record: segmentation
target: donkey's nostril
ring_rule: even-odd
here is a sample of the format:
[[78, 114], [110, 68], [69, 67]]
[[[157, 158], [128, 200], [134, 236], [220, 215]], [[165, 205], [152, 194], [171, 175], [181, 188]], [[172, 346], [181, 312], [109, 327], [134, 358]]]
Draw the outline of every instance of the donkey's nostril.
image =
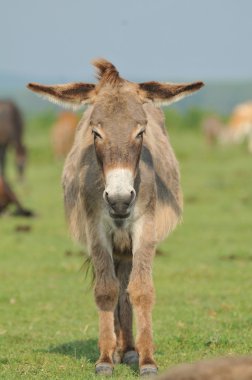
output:
[[131, 205], [134, 201], [136, 196], [136, 193], [134, 189], [132, 189], [131, 192], [131, 198], [130, 203]]
[[107, 201], [108, 205], [110, 203], [109, 199], [109, 195], [107, 191], [105, 190], [104, 189], [103, 196], [103, 197], [106, 203]]

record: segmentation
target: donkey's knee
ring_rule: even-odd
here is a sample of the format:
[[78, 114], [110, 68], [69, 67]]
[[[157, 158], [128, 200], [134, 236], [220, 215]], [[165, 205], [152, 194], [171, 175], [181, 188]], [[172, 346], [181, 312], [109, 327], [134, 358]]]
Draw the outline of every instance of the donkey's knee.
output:
[[150, 309], [154, 305], [155, 299], [155, 295], [154, 288], [152, 282], [152, 281], [147, 282], [143, 281], [142, 283], [141, 279], [133, 279], [135, 280], [129, 282], [128, 289], [127, 289], [129, 294], [131, 303], [135, 307], [141, 306], [142, 308], [146, 308]]
[[114, 310], [117, 304], [119, 291], [119, 285], [117, 279], [113, 278], [115, 279], [109, 279], [96, 281], [96, 283], [94, 289], [95, 300], [97, 305], [99, 309], [105, 311], [109, 311]]

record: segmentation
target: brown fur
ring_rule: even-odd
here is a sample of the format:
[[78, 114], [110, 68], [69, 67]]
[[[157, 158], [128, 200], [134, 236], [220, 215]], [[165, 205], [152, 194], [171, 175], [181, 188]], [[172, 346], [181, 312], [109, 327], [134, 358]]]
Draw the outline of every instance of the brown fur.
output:
[[104, 59], [100, 58], [92, 61], [93, 65], [96, 67], [97, 71], [97, 79], [98, 79], [100, 83], [98, 84], [101, 86], [105, 84], [109, 84], [116, 87], [117, 86], [121, 84], [124, 80], [119, 76], [119, 72], [117, 70], [114, 65]]
[[78, 106], [85, 103], [89, 97], [91, 93], [95, 89], [95, 85], [86, 83], [76, 83], [59, 85], [55, 86], [45, 85], [41, 85], [37, 83], [31, 83], [27, 85], [29, 89], [38, 93], [42, 95], [46, 92], [48, 98], [53, 102], [61, 104], [63, 102], [69, 105], [74, 105]]
[[223, 358], [219, 359], [205, 360], [192, 364], [186, 364], [180, 365], [169, 370], [165, 373], [155, 378], [155, 379], [160, 380], [252, 380], [252, 357], [241, 357], [239, 358], [231, 357], [229, 358]]
[[[152, 278], [152, 263], [157, 242], [167, 236], [180, 220], [183, 206], [180, 185], [179, 168], [167, 135], [162, 111], [155, 106], [155, 101], [169, 103], [197, 90], [203, 86], [202, 82], [178, 85], [153, 82], [142, 84], [133, 83], [121, 78], [117, 70], [110, 62], [100, 59], [93, 62], [98, 70], [98, 84], [92, 89], [89, 84], [83, 90], [83, 99], [80, 91], [76, 96], [76, 105], [83, 102], [91, 104], [80, 122], [72, 149], [66, 160], [63, 175], [63, 185], [66, 212], [72, 234], [81, 244], [86, 244], [94, 267], [95, 277], [94, 295], [99, 312], [99, 337], [100, 357], [98, 363], [113, 364], [113, 352], [117, 351], [122, 358], [126, 352], [135, 348], [138, 352], [140, 367], [149, 364], [156, 367], [153, 355], [154, 348], [152, 334], [152, 308], [154, 304], [154, 290]], [[106, 198], [109, 194], [105, 192], [107, 178], [111, 170], [117, 168], [126, 171], [133, 180], [134, 190], [136, 197], [126, 218], [119, 220], [111, 215]], [[51, 100], [52, 94], [62, 101], [62, 92], [59, 85], [49, 87], [38, 85], [28, 87]], [[136, 314], [137, 329], [136, 346], [132, 334], [132, 305]], [[69, 97], [66, 93], [65, 102], [69, 104]], [[70, 101], [74, 103], [74, 96]]]
[[182, 84], [173, 84], [169, 83], [165, 84], [161, 84], [158, 82], [151, 81], [153, 82], [140, 83], [139, 85], [140, 89], [144, 91], [146, 97], [151, 99], [158, 98], [158, 99], [167, 101], [167, 100], [176, 96], [182, 93], [198, 90], [202, 87], [202, 82], [198, 82], [187, 84], [186, 83]]

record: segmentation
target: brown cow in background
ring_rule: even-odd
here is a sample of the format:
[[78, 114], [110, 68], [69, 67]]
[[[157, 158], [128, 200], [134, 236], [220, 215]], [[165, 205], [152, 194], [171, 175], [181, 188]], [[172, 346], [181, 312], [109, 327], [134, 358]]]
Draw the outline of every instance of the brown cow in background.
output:
[[76, 128], [79, 121], [79, 117], [75, 114], [71, 112], [61, 112], [58, 116], [57, 120], [53, 127], [52, 132], [52, 141], [54, 154], [56, 158], [65, 158], [69, 152], [73, 144]]

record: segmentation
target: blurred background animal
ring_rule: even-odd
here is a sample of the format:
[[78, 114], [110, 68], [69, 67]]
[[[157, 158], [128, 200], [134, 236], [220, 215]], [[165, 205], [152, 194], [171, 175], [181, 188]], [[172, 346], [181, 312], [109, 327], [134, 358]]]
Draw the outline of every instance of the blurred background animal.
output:
[[23, 142], [23, 134], [24, 126], [22, 116], [20, 111], [16, 105], [12, 101], [6, 100], [0, 100], [0, 172], [3, 176], [5, 172], [6, 160], [6, 154], [9, 147], [13, 148], [15, 152], [16, 167], [19, 179], [23, 178], [25, 168], [26, 160], [26, 149]]
[[203, 120], [202, 128], [206, 143], [211, 146], [215, 145], [218, 141], [222, 132], [224, 129], [224, 127], [220, 120], [217, 116], [212, 116], [207, 118]]
[[19, 201], [17, 197], [11, 189], [10, 187], [3, 176], [0, 176], [0, 215], [8, 206], [13, 205], [15, 206], [15, 210], [12, 215], [19, 216], [24, 216], [28, 217], [33, 216], [33, 213], [29, 210], [23, 207]]
[[209, 360], [204, 360], [197, 362], [193, 364], [183, 364], [175, 367], [171, 369], [159, 376], [154, 378], [157, 380], [252, 380], [252, 356], [248, 357], [239, 357], [221, 358]]
[[12, 101], [2, 100], [0, 102], [0, 214], [11, 204], [15, 205], [16, 209], [14, 215], [32, 216], [32, 212], [23, 207], [7, 182], [6, 177], [6, 155], [10, 146], [15, 150], [15, 161], [19, 180], [23, 179], [24, 172], [26, 161], [26, 149], [23, 142], [23, 131], [24, 127], [21, 113], [17, 106]]
[[246, 141], [248, 147], [248, 151], [252, 154], [252, 101], [248, 101], [250, 102], [243, 103], [235, 107], [231, 115], [228, 125], [228, 129], [230, 136], [230, 140], [235, 143], [241, 143]]
[[57, 120], [53, 126], [52, 133], [52, 141], [54, 154], [56, 158], [65, 158], [69, 152], [73, 144], [76, 128], [79, 121], [79, 116], [71, 112], [61, 112], [58, 116]]
[[236, 106], [231, 113], [228, 121], [225, 125], [218, 116], [211, 116], [205, 119], [202, 124], [202, 129], [205, 140], [208, 145], [212, 146], [218, 143], [231, 145], [234, 144], [241, 144], [245, 142], [247, 145], [248, 152], [252, 154], [252, 101], [244, 103], [242, 103]]

